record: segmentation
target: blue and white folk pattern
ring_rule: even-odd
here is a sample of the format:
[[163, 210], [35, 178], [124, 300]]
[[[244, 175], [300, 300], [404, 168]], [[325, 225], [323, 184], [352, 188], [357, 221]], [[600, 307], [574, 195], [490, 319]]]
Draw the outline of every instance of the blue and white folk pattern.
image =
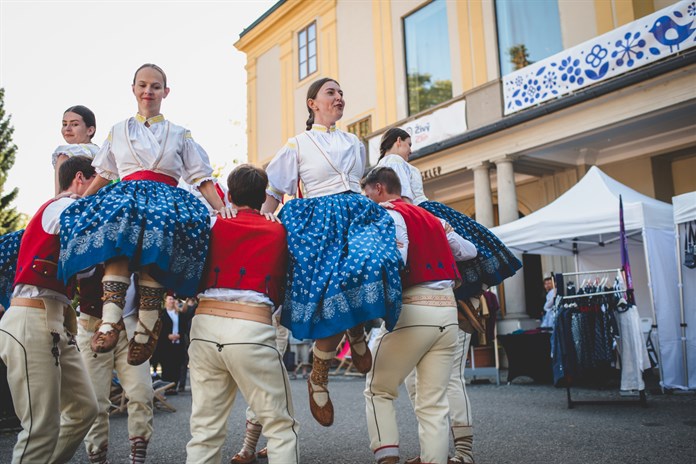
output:
[[280, 217], [287, 230], [290, 259], [286, 295], [281, 321], [297, 339], [316, 339], [331, 336], [370, 319], [383, 318], [389, 331], [394, 327], [401, 309], [401, 282], [400, 275], [401, 259], [396, 244], [394, 222], [385, 210], [367, 198], [355, 193], [343, 193], [314, 198], [290, 200], [281, 210]]
[[20, 245], [24, 230], [20, 230], [0, 236], [0, 303], [6, 310], [10, 305], [10, 300], [13, 289], [14, 282]]
[[140, 180], [121, 182], [102, 188], [97, 194], [74, 202], [61, 214], [61, 251], [58, 277], [66, 281], [78, 272], [116, 257], [127, 257], [133, 272], [147, 265], [154, 265], [151, 269], [152, 276], [161, 284], [181, 296], [192, 296], [196, 294], [207, 254], [210, 232], [208, 211], [202, 203], [187, 191], [159, 182]]
[[509, 74], [503, 77], [504, 111], [506, 115], [522, 110], [573, 92], [596, 83], [649, 64], [692, 47], [696, 46], [696, 28], [693, 24], [696, 20], [696, 1], [691, 0], [680, 2], [602, 35]]
[[515, 274], [523, 265], [499, 239], [485, 227], [467, 216], [441, 203], [429, 201], [418, 204], [432, 214], [448, 222], [457, 234], [470, 241], [477, 248], [477, 256], [473, 259], [457, 263], [462, 277], [462, 285], [454, 291], [458, 298], [470, 297], [479, 295], [483, 289], [484, 284], [490, 287], [500, 284], [503, 280]]

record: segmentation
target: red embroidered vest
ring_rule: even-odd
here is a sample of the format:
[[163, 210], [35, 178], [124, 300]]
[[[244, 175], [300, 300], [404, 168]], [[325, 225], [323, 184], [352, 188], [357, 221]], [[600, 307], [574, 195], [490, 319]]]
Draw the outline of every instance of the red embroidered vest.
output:
[[403, 289], [425, 282], [445, 280], [451, 280], [460, 281], [461, 277], [449, 246], [445, 231], [439, 219], [424, 209], [399, 199], [393, 201], [394, 209], [402, 215], [406, 224], [409, 241], [407, 263], [402, 279]]
[[44, 231], [42, 224], [43, 215], [45, 210], [54, 200], [52, 199], [44, 204], [33, 217], [27, 226], [21, 241], [14, 284], [27, 284], [56, 291], [67, 296], [68, 292], [65, 284], [57, 278], [57, 270], [60, 248], [60, 236], [51, 234]]
[[250, 290], [265, 294], [273, 301], [276, 306], [282, 304], [288, 256], [286, 234], [284, 227], [280, 224], [266, 220], [262, 215], [252, 210], [240, 210], [234, 219], [222, 219], [219, 215], [212, 229], [208, 257], [202, 281], [202, 290], [213, 288], [225, 288], [241, 290]]

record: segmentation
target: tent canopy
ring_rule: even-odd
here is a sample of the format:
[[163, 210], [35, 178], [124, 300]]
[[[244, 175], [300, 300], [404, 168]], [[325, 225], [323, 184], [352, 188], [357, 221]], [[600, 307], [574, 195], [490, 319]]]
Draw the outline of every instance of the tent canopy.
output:
[[674, 223], [679, 224], [690, 221], [696, 220], [696, 191], [673, 197], [674, 217]]
[[[603, 245], [616, 241], [619, 230], [619, 195], [623, 200], [625, 225], [628, 236], [632, 235], [630, 231], [640, 232], [644, 227], [673, 230], [672, 206], [644, 195], [620, 183], [593, 166], [578, 183], [550, 204], [521, 219], [491, 229], [507, 246], [517, 251], [537, 254], [572, 255], [574, 248], [580, 253], [603, 253]], [[639, 239], [640, 235], [635, 235], [634, 239]]]
[[629, 237], [628, 246], [638, 311], [644, 317], [651, 315], [658, 328], [661, 373], [663, 386], [684, 386], [683, 361], [678, 296], [676, 287], [677, 273], [673, 209], [671, 205], [641, 194], [606, 175], [598, 167], [592, 167], [578, 183], [549, 205], [519, 220], [491, 229], [508, 247], [520, 252], [549, 255], [577, 255], [578, 270], [607, 269], [618, 268], [621, 262], [618, 238], [619, 228], [619, 196], [623, 198], [625, 228]]

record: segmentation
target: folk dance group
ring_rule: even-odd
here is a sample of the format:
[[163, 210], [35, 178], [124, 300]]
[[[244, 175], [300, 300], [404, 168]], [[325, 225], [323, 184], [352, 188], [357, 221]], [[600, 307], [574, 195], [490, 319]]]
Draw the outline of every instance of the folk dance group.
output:
[[[407, 132], [394, 128], [384, 133], [379, 164], [365, 176], [366, 154], [358, 138], [334, 127], [344, 111], [343, 91], [334, 79], [320, 79], [309, 86], [306, 103], [309, 114], [306, 131], [290, 139], [264, 171], [250, 165], [239, 166], [228, 176], [225, 194], [215, 182], [208, 156], [185, 129], [164, 119], [159, 110], [169, 92], [165, 73], [157, 65], [145, 64], [136, 71], [132, 87], [138, 106], [137, 115], [113, 126], [101, 150], [90, 142], [96, 128], [94, 114], [82, 105], [65, 111], [62, 131], [67, 143], [55, 152], [57, 196], [44, 203], [25, 230], [0, 237], [1, 284], [11, 291], [10, 307], [0, 322], [0, 357], [8, 368], [8, 381], [21, 427], [12, 463], [67, 463], [83, 439], [91, 462], [107, 462], [109, 388], [114, 368], [129, 399], [130, 462], [143, 463], [152, 433], [152, 391], [148, 362], [158, 338], [163, 297], [167, 291], [200, 298], [191, 329], [190, 360], [192, 412], [186, 463], [220, 463], [227, 420], [238, 389], [249, 405], [245, 444], [231, 462], [254, 462], [258, 434], [266, 436], [269, 463], [300, 463], [298, 425], [271, 315], [280, 307], [280, 323], [298, 339], [314, 339], [313, 366], [308, 382], [310, 412], [320, 424], [330, 427], [335, 417], [328, 387], [328, 369], [345, 334], [350, 342], [354, 364], [366, 376], [365, 405], [370, 445], [377, 463], [399, 463], [399, 439], [393, 403], [401, 383], [407, 383], [419, 423], [420, 456], [407, 462], [439, 463], [473, 463], [471, 413], [464, 388], [463, 369], [469, 337], [458, 328], [455, 294], [465, 300], [513, 275], [521, 264], [497, 238], [470, 218], [425, 197], [419, 171], [407, 163], [411, 142]], [[368, 348], [363, 323], [376, 319], [384, 321], [372, 351]], [[75, 285], [79, 290], [79, 320], [70, 304]], [[449, 428], [454, 438], [456, 455], [448, 459]], [[285, 203], [277, 218], [272, 214], [287, 195], [297, 197]], [[181, 178], [190, 189], [176, 187]], [[197, 189], [201, 201], [189, 192]]]

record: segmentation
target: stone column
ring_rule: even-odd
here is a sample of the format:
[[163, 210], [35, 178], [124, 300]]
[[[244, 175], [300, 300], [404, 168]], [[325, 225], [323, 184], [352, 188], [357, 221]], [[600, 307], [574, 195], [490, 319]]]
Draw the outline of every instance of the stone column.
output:
[[[498, 333], [503, 334], [510, 333], [518, 329], [526, 329], [533, 328], [538, 325], [536, 321], [527, 316], [525, 304], [525, 295], [523, 269], [520, 269], [514, 276], [504, 280], [506, 314], [505, 319], [501, 320], [498, 326]], [[498, 197], [499, 219], [501, 225], [515, 220], [519, 218], [513, 162], [509, 157], [495, 161], [497, 172], [497, 187]], [[521, 261], [521, 254], [516, 255]]]
[[478, 165], [472, 168], [474, 175], [475, 205], [476, 221], [488, 228], [494, 227], [494, 222], [493, 205], [489, 172], [490, 166], [487, 162]]

